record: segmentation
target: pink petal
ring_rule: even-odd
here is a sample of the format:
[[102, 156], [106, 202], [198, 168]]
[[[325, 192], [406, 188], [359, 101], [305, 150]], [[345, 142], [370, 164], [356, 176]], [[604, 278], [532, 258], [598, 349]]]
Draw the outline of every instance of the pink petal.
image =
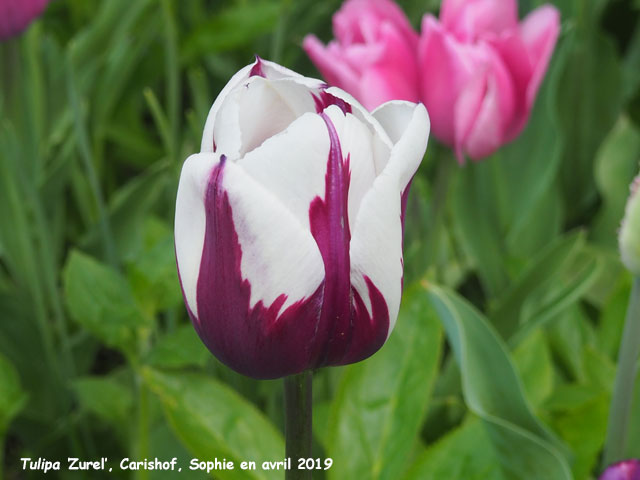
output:
[[474, 54], [473, 46], [461, 44], [452, 36], [444, 32], [440, 24], [430, 14], [423, 17], [422, 32], [418, 49], [418, 63], [421, 74], [420, 85], [421, 97], [430, 115], [434, 134], [442, 141], [450, 145], [455, 143], [454, 106], [463, 88], [465, 88], [472, 77], [477, 75], [478, 62]]
[[359, 95], [361, 101], [367, 109], [372, 110], [386, 101], [395, 100], [406, 100], [415, 102], [419, 99], [418, 76], [418, 69], [415, 58], [414, 50], [408, 46], [400, 34], [390, 23], [382, 24], [379, 44], [382, 48], [378, 61], [365, 68], [360, 82]]
[[[500, 58], [489, 45], [480, 45], [481, 50], [486, 62], [486, 91], [481, 105], [472, 127], [464, 141], [464, 148], [472, 159], [477, 160], [490, 155], [505, 142], [506, 133], [513, 122], [513, 117], [516, 105], [514, 91], [513, 82], [509, 72]], [[460, 111], [460, 107], [456, 104], [456, 114]]]
[[4, 39], [17, 34], [24, 30], [35, 17], [39, 16], [48, 4], [49, 0], [0, 0], [0, 39]]
[[490, 44], [501, 58], [509, 72], [513, 83], [515, 104], [514, 109], [513, 119], [511, 123], [508, 127], [505, 136], [505, 141], [509, 141], [516, 137], [522, 130], [528, 121], [531, 109], [531, 105], [526, 97], [533, 74], [533, 66], [527, 48], [517, 30], [514, 30], [489, 40]]
[[418, 37], [401, 8], [394, 2], [390, 0], [347, 0], [333, 18], [333, 27], [335, 36], [342, 44], [347, 45], [355, 43], [367, 43], [373, 40], [370, 35], [375, 30], [375, 25], [384, 22], [390, 22], [408, 44], [413, 48], [417, 46]]
[[307, 35], [303, 41], [303, 48], [312, 61], [329, 84], [339, 87], [357, 96], [358, 80], [358, 75], [350, 66], [341, 47], [337, 43], [331, 42], [326, 48], [315, 35]]
[[533, 74], [527, 90], [527, 104], [530, 110], [534, 102], [538, 90], [548, 66], [549, 61], [554, 49], [560, 30], [560, 16], [558, 11], [554, 6], [546, 5], [537, 9], [528, 15], [521, 24], [521, 35], [524, 43], [528, 51], [533, 69]]
[[517, 4], [515, 0], [444, 0], [441, 8], [440, 19], [444, 29], [455, 35], [461, 40], [468, 41], [474, 41], [489, 33], [498, 34], [506, 30], [516, 28], [518, 20], [517, 13]]

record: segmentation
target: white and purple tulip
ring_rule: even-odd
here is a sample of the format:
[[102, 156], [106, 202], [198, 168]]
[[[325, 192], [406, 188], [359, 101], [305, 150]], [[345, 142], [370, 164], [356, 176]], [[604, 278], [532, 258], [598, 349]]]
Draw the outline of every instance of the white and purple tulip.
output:
[[348, 364], [368, 358], [383, 345], [395, 325], [400, 303], [403, 273], [402, 245], [404, 208], [411, 179], [425, 152], [430, 126], [425, 106], [401, 101], [387, 102], [370, 114], [346, 92], [259, 58], [241, 70], [226, 85], [214, 103], [207, 118], [200, 153], [190, 156], [183, 165], [177, 196], [175, 226], [176, 256], [185, 304], [197, 332], [212, 354], [234, 370], [255, 378], [276, 378], [323, 366]]

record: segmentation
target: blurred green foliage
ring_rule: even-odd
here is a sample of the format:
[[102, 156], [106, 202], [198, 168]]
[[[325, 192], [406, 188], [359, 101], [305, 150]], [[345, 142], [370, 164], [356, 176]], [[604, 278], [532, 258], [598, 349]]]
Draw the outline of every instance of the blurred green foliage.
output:
[[[258, 382], [236, 375], [211, 357], [188, 324], [174, 267], [172, 229], [175, 196], [182, 160], [199, 148], [202, 127], [212, 101], [233, 73], [259, 55], [310, 76], [319, 75], [299, 46], [309, 31], [329, 40], [332, 15], [341, 1], [283, 0], [58, 0], [20, 37], [0, 44], [0, 457], [5, 478], [40, 478], [40, 472], [22, 472], [20, 457], [63, 459], [178, 458], [184, 468], [180, 476], [202, 478], [206, 474], [188, 471], [189, 459], [280, 460], [283, 455], [281, 394], [279, 382]], [[450, 151], [433, 139], [413, 185], [408, 208], [405, 241], [405, 298], [396, 330], [380, 352], [364, 363], [319, 371], [314, 378], [315, 429], [314, 456], [334, 458], [333, 468], [313, 478], [344, 479], [591, 479], [599, 472], [617, 351], [631, 281], [618, 260], [616, 236], [628, 190], [640, 158], [640, 5], [634, 0], [556, 0], [562, 14], [562, 35], [527, 129], [518, 139], [481, 163], [458, 167]], [[415, 28], [426, 11], [437, 12], [439, 1], [399, 0]], [[640, 386], [636, 390], [629, 455], [640, 457]], [[216, 471], [218, 479], [282, 478], [281, 472]], [[175, 478], [171, 472], [115, 472], [110, 477]], [[522, 16], [544, 1], [519, 1]], [[83, 477], [63, 470], [51, 477]], [[109, 475], [93, 472], [86, 479]]]

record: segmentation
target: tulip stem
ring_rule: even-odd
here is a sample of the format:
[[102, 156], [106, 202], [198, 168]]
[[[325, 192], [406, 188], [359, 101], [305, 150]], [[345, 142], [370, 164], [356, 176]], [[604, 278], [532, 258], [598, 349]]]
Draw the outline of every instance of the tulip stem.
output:
[[637, 369], [637, 363], [640, 352], [640, 277], [635, 277], [633, 282], [618, 358], [618, 364], [610, 410], [608, 430], [603, 461], [603, 467], [624, 458], [630, 420], [630, 415]]
[[311, 470], [298, 470], [298, 458], [311, 458], [312, 424], [312, 371], [306, 371], [299, 374], [284, 378], [285, 416], [285, 429], [286, 449], [285, 456], [291, 460], [291, 468], [287, 470], [285, 476], [285, 480], [306, 480], [311, 479]]

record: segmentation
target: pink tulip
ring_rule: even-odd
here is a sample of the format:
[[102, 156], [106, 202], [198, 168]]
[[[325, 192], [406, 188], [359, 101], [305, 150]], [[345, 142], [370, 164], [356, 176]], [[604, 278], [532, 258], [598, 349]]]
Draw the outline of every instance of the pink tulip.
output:
[[333, 29], [336, 40], [331, 41], [326, 47], [313, 35], [306, 36], [303, 43], [303, 48], [328, 82], [345, 90], [351, 94], [370, 110], [389, 100], [401, 100], [418, 101], [419, 96], [417, 64], [415, 59], [418, 37], [401, 9], [392, 0], [347, 0], [333, 18]]
[[25, 29], [33, 19], [42, 13], [49, 1], [50, 0], [0, 0], [0, 40], [16, 35]]
[[535, 10], [519, 24], [515, 0], [443, 0], [439, 22], [431, 15], [425, 15], [418, 50], [418, 62], [421, 74], [421, 100], [425, 103], [432, 120], [434, 136], [454, 147], [458, 158], [462, 162], [465, 154], [476, 160], [486, 157], [518, 135], [526, 124], [559, 34], [559, 13], [554, 7], [546, 5]]
[[609, 466], [600, 477], [599, 480], [640, 480], [640, 460], [633, 459], [631, 460], [622, 461]]

